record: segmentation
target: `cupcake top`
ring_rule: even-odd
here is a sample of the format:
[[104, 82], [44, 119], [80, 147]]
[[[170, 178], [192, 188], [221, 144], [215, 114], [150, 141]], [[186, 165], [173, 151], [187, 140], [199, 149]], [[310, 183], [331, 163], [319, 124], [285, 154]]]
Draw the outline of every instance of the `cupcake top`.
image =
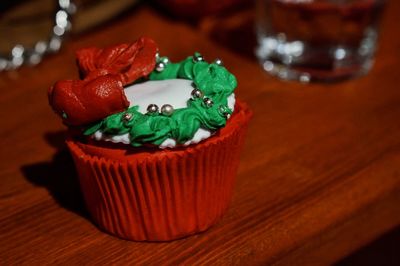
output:
[[143, 37], [133, 44], [122, 44], [103, 49], [95, 48], [88, 48], [77, 51], [77, 61], [82, 78], [78, 80], [66, 80], [57, 82], [54, 86], [49, 89], [49, 101], [56, 113], [60, 115], [67, 126], [78, 129], [83, 134], [98, 140], [128, 144], [134, 146], [150, 145], [162, 148], [172, 148], [176, 146], [194, 144], [213, 135], [219, 128], [224, 127], [234, 109], [235, 101], [234, 90], [237, 85], [235, 77], [222, 65], [222, 61], [218, 59], [208, 64], [198, 52], [180, 62], [173, 63], [166, 57], [159, 57], [157, 46], [151, 39]]

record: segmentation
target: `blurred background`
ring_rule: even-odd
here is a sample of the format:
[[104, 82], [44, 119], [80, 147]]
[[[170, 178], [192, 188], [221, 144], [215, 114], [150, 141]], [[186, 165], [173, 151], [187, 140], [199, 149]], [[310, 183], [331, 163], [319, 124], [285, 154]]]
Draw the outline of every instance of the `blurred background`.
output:
[[198, 1], [194, 0], [155, 0], [151, 1], [127, 0], [116, 1], [70, 0], [40, 0], [22, 1], [4, 1], [0, 4], [1, 14], [0, 30], [4, 37], [0, 45], [0, 70], [8, 70], [17, 68], [23, 64], [36, 65], [45, 54], [57, 52], [67, 35], [77, 38], [82, 34], [125, 16], [132, 15], [137, 5], [148, 5], [170, 19], [189, 24], [208, 36], [213, 41], [239, 54], [253, 58], [257, 58], [263, 68], [270, 74], [286, 80], [297, 80], [301, 82], [320, 81], [337, 81], [367, 74], [372, 66], [377, 45], [380, 20], [387, 0], [312, 0], [259, 0], [255, 1], [245, 0]]
[[[0, 30], [3, 37], [0, 44], [0, 70], [12, 70], [23, 64], [35, 65], [40, 62], [42, 55], [57, 52], [66, 38], [78, 38], [88, 32], [113, 23], [114, 21], [134, 14], [139, 5], [148, 5], [157, 12], [166, 16], [167, 18], [191, 25], [208, 34], [214, 40], [224, 45], [227, 44], [239, 52], [252, 57], [255, 43], [254, 27], [252, 17], [254, 2], [246, 0], [198, 1], [189, 1], [173, 0], [159, 1], [121, 0], [117, 1], [105, 0], [78, 0], [74, 1], [64, 0], [56, 1], [50, 0], [11, 1], [7, 0], [0, 3]], [[14, 64], [6, 64], [4, 60], [10, 60], [24, 56], [23, 62], [19, 60], [14, 60]], [[245, 43], [234, 40], [236, 36], [246, 37], [249, 41]], [[243, 15], [238, 16], [238, 12]]]

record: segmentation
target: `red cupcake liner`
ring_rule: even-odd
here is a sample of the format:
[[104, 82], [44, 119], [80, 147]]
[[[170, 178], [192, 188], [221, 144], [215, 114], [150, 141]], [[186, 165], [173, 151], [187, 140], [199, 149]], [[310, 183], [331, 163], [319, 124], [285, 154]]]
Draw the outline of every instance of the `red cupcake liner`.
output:
[[[206, 230], [220, 218], [228, 207], [233, 189], [234, 180], [239, 162], [240, 152], [243, 144], [248, 122], [251, 116], [251, 112], [245, 104], [238, 102], [234, 113], [227, 126], [214, 136], [196, 145], [192, 145], [182, 149], [163, 150], [130, 152], [124, 149], [96, 146], [69, 139], [67, 143], [74, 159], [80, 180], [81, 188], [88, 209], [95, 223], [104, 230], [121, 238], [139, 241], [167, 241], [180, 238]], [[136, 149], [129, 147], [132, 151]]]

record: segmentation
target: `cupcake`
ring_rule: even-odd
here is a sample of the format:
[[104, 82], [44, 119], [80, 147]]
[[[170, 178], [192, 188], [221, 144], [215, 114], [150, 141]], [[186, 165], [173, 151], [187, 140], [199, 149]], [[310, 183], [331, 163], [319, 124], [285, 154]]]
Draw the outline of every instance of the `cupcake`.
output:
[[235, 99], [234, 90], [237, 84], [235, 77], [224, 67], [220, 59], [208, 64], [200, 54], [196, 53], [180, 62], [173, 63], [166, 57], [159, 57], [157, 46], [153, 40], [144, 37], [132, 44], [122, 44], [102, 49], [94, 47], [78, 50], [77, 61], [81, 76], [79, 80], [60, 80], [48, 90], [49, 103], [70, 131], [67, 144], [75, 162], [85, 203], [95, 224], [103, 230], [120, 238], [138, 241], [169, 241], [204, 231], [217, 222], [227, 209], [231, 196], [245, 133], [251, 113], [247, 105]]

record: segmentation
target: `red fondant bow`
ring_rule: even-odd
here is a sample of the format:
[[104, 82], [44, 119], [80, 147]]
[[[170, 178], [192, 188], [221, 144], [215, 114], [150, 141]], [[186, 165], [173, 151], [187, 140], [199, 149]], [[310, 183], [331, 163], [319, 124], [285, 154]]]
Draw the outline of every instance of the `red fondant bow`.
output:
[[62, 116], [63, 120], [67, 125], [76, 126], [88, 124], [106, 117], [114, 113], [120, 112], [129, 107], [129, 103], [123, 91], [123, 86], [129, 84], [142, 77], [146, 76], [154, 69], [157, 47], [154, 41], [148, 38], [143, 37], [132, 44], [122, 44], [102, 49], [96, 48], [95, 47], [82, 49], [77, 52], [77, 58], [79, 69], [82, 75], [83, 80], [66, 80], [57, 82], [48, 92], [50, 104], [57, 113]]

